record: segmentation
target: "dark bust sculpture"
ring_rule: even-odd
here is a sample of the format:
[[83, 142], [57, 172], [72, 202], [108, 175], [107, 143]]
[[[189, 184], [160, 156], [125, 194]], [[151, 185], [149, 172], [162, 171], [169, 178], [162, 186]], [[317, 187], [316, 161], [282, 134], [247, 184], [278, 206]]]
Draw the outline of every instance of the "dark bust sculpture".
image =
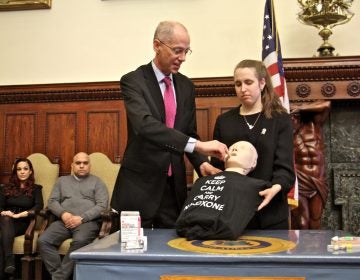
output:
[[321, 218], [323, 210], [325, 206], [328, 194], [328, 187], [325, 176], [324, 144], [323, 139], [322, 127], [329, 113], [330, 105], [330, 101], [319, 101], [309, 103], [293, 104], [291, 112], [293, 120], [294, 132], [294, 152], [295, 164], [299, 188], [299, 206], [292, 211], [292, 228], [297, 229], [321, 229]]

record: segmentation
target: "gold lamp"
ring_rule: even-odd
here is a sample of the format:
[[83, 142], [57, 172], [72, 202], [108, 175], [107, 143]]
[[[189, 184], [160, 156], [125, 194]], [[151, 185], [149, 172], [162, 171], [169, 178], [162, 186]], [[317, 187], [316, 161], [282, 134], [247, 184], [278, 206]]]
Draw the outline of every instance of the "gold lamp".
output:
[[355, 14], [349, 10], [352, 4], [353, 0], [298, 0], [299, 5], [300, 4], [302, 11], [298, 13], [298, 17], [299, 21], [305, 24], [314, 26], [321, 30], [320, 31], [319, 34], [323, 40], [323, 42], [317, 50], [319, 52], [319, 56], [334, 56], [333, 51], [336, 49], [327, 41], [332, 33], [331, 29], [337, 25], [344, 24], [348, 22]]

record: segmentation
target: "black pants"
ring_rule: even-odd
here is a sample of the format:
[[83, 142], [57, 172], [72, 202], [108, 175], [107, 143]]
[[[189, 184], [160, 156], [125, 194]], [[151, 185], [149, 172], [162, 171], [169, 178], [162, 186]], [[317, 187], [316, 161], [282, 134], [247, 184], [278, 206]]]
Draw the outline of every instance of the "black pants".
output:
[[19, 236], [24, 234], [29, 224], [29, 219], [27, 218], [14, 219], [10, 217], [6, 216], [0, 216], [0, 273], [0, 280], [4, 269], [4, 262], [5, 258], [13, 254], [13, 245], [15, 237]]
[[166, 187], [163, 194], [160, 205], [157, 211], [155, 216], [151, 219], [146, 220], [142, 220], [142, 227], [147, 228], [174, 228], [177, 219], [180, 213], [180, 208], [177, 202], [174, 184], [174, 177], [168, 177]]

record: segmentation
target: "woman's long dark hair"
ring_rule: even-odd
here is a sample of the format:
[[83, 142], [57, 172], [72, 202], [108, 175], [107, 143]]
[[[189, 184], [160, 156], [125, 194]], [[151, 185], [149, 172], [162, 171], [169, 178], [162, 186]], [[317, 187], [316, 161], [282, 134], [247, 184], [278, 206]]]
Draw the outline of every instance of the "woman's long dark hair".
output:
[[[21, 194], [25, 194], [27, 196], [32, 196], [32, 195], [34, 188], [35, 179], [33, 166], [30, 160], [26, 158], [19, 158], [15, 160], [15, 161], [12, 168], [12, 172], [10, 178], [9, 177], [9, 182], [4, 188], [4, 195], [7, 196], [17, 196]], [[21, 162], [26, 162], [32, 172], [28, 178], [24, 183], [24, 187], [20, 189], [21, 182], [17, 175], [17, 170], [18, 164]]]

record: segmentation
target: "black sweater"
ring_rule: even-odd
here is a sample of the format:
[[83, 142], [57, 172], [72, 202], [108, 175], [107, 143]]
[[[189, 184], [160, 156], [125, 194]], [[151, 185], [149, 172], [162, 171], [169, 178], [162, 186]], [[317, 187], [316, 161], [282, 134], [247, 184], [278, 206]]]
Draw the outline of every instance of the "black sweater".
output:
[[41, 210], [43, 207], [42, 186], [34, 184], [34, 190], [31, 197], [24, 194], [22, 194], [18, 196], [5, 196], [3, 192], [3, 189], [0, 190], [0, 211], [9, 210], [15, 213], [20, 213], [24, 211], [33, 210]]

